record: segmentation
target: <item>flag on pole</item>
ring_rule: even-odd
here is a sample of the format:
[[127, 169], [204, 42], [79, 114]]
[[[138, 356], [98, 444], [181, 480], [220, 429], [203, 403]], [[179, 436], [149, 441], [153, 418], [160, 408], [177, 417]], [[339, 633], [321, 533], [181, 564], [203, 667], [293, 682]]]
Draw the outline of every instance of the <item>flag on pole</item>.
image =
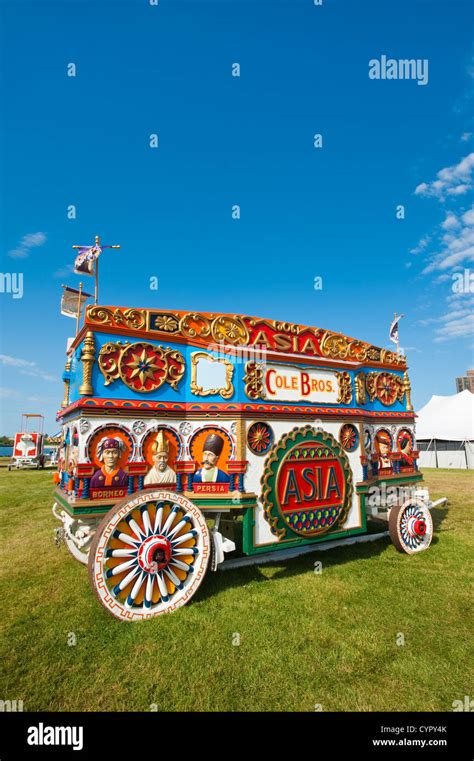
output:
[[64, 290], [61, 300], [61, 314], [76, 319], [80, 317], [85, 301], [92, 296], [84, 291], [72, 288], [68, 286], [62, 286]]
[[83, 274], [95, 277], [95, 295], [94, 293], [95, 305], [98, 301], [98, 295], [99, 277], [98, 279], [99, 265], [98, 258], [104, 249], [119, 249], [121, 245], [101, 245], [99, 236], [95, 236], [95, 243], [91, 246], [83, 246], [75, 245], [71, 248], [78, 250], [74, 265], [74, 272], [77, 274]]
[[88, 247], [79, 247], [77, 256], [76, 256], [74, 264], [74, 272], [77, 274], [82, 274], [94, 276], [95, 272], [94, 267], [94, 263], [101, 253], [103, 249], [99, 246], [95, 245]]
[[389, 339], [393, 342], [398, 345], [399, 341], [398, 325], [400, 320], [404, 315], [402, 314], [398, 316], [395, 312], [394, 318], [390, 326]]

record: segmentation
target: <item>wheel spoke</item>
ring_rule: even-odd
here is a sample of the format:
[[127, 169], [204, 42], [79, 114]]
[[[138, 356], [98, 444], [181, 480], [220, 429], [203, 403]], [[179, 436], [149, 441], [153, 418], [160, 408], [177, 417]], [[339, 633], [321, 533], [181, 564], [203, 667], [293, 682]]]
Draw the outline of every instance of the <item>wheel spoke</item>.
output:
[[113, 537], [124, 543], [128, 544], [135, 548], [140, 544], [140, 541], [131, 537], [130, 536], [118, 531], [114, 531]]
[[127, 587], [130, 582], [140, 573], [140, 569], [135, 567], [131, 571], [119, 584], [114, 587], [114, 594], [117, 595]]
[[161, 526], [163, 514], [163, 507], [161, 504], [157, 509], [155, 519], [153, 530], [154, 535], [155, 534], [159, 534], [161, 531]]
[[134, 585], [126, 602], [130, 605], [132, 605], [142, 586], [145, 579], [146, 575], [143, 570]]
[[196, 555], [198, 554], [198, 550], [195, 546], [190, 548], [184, 548], [180, 549], [180, 548], [173, 549], [173, 554], [172, 552], [173, 557], [180, 556], [192, 555]]
[[164, 572], [172, 582], [177, 588], [181, 589], [183, 588], [183, 584], [181, 580], [177, 577], [171, 569], [172, 568], [166, 568], [165, 567]]
[[171, 559], [170, 561], [170, 565], [172, 565], [184, 571], [189, 572], [194, 570], [193, 566], [182, 562], [182, 561], [175, 559]]
[[162, 533], [166, 536], [167, 536], [168, 529], [169, 529], [174, 521], [175, 518], [179, 508], [175, 505], [171, 510], [169, 515], [168, 516], [162, 529]]
[[147, 508], [145, 507], [146, 508], [142, 508], [142, 518], [145, 530], [147, 534], [148, 535], [153, 534], [152, 530], [150, 518]]
[[138, 525], [134, 519], [129, 516], [127, 516], [126, 520], [130, 528], [133, 532], [136, 535], [137, 539], [141, 541], [146, 535]]
[[122, 557], [136, 557], [138, 553], [137, 549], [128, 549], [108, 549], [106, 552], [106, 558], [115, 557], [113, 558]]
[[168, 599], [168, 592], [165, 581], [164, 580], [161, 572], [157, 572], [156, 576], [161, 597], [162, 601], [167, 601]]
[[186, 516], [171, 530], [173, 531], [169, 532], [167, 537], [170, 541], [174, 535], [178, 533], [183, 528], [188, 525], [192, 525], [190, 519]]
[[155, 578], [155, 574], [149, 574], [147, 580], [146, 586], [144, 603], [146, 607], [150, 607], [152, 603], [153, 587]]
[[193, 529], [192, 531], [185, 534], [175, 539], [173, 539], [171, 543], [172, 543], [173, 547], [177, 546], [183, 543], [184, 542], [194, 538], [197, 536], [197, 531]]
[[132, 559], [126, 562], [116, 566], [108, 570], [107, 571], [107, 577], [115, 576], [127, 570], [133, 566], [136, 567], [137, 563], [135, 558]]

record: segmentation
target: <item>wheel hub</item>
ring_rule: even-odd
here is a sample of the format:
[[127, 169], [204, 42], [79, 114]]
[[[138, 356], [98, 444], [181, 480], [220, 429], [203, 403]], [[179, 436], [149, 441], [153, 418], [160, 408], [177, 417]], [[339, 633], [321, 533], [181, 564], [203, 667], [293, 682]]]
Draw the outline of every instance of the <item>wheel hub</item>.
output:
[[167, 538], [161, 535], [153, 535], [145, 540], [142, 544], [138, 552], [138, 563], [143, 570], [149, 573], [155, 573], [161, 570], [167, 566], [171, 557], [171, 543]]
[[427, 529], [426, 522], [422, 519], [413, 516], [408, 519], [407, 525], [407, 530], [409, 534], [413, 536], [424, 537]]

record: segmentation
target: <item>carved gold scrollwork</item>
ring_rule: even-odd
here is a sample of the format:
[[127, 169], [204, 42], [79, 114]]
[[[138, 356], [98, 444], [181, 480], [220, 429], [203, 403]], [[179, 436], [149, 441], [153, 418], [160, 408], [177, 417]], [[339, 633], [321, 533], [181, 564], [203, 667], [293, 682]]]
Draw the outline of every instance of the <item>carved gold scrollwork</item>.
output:
[[371, 403], [376, 398], [386, 406], [391, 406], [397, 400], [402, 401], [406, 390], [405, 383], [398, 375], [382, 371], [384, 372], [371, 372], [366, 375], [366, 387]]
[[366, 375], [366, 389], [369, 396], [370, 401], [373, 402], [376, 396], [376, 389], [375, 384], [377, 373], [375, 372], [371, 372]]
[[130, 346], [129, 342], [122, 343], [120, 342], [107, 342], [100, 350], [98, 360], [99, 368], [105, 380], [105, 386], [109, 385], [120, 377], [120, 373], [118, 365], [118, 360], [121, 354], [121, 350], [126, 346]]
[[365, 375], [362, 371], [355, 376], [356, 400], [357, 405], [365, 405], [367, 398], [365, 380]]
[[143, 329], [146, 325], [146, 310], [132, 309], [127, 309], [122, 312], [120, 309], [109, 309], [105, 307], [97, 306], [91, 306], [87, 308], [87, 320], [90, 322], [95, 322], [99, 324], [116, 325], [121, 325], [131, 329]]
[[350, 374], [344, 371], [345, 372], [336, 372], [338, 380], [339, 387], [338, 394], [337, 403], [349, 404], [352, 400], [352, 386]]
[[381, 357], [380, 361], [387, 364], [400, 365], [405, 365], [406, 359], [404, 355], [396, 353], [382, 348], [381, 353]]
[[204, 338], [209, 336], [211, 332], [211, 325], [210, 321], [206, 316], [195, 313], [188, 313], [181, 318], [179, 325], [180, 332], [185, 337], [192, 338], [199, 337]]
[[[185, 360], [182, 354], [177, 350], [170, 348], [171, 347], [165, 348], [159, 345], [158, 349], [162, 352], [162, 357], [166, 364], [166, 370], [165, 381], [175, 390], [177, 390], [177, 385], [183, 376], [185, 369]], [[172, 362], [167, 361], [172, 359]]]
[[367, 354], [367, 359], [378, 362], [381, 361], [381, 354], [382, 350], [380, 348], [373, 346], [372, 346], [368, 349]]
[[172, 315], [167, 314], [163, 313], [163, 314], [154, 315], [152, 329], [170, 333], [177, 332], [179, 327], [179, 320]]
[[349, 347], [349, 342], [347, 338], [339, 334], [326, 332], [322, 338], [321, 349], [323, 355], [333, 358], [338, 358], [343, 359], [347, 358]]
[[367, 355], [368, 345], [360, 341], [354, 340], [349, 343], [349, 357], [358, 361], [365, 361]]
[[259, 398], [265, 399], [265, 392], [263, 383], [264, 375], [264, 369], [262, 365], [254, 361], [248, 361], [245, 366], [245, 374], [243, 379], [245, 384], [245, 392], [248, 397], [253, 400]]
[[[157, 346], [142, 342], [133, 343], [127, 342], [108, 342], [100, 349], [98, 361], [99, 368], [105, 380], [106, 386], [119, 379], [132, 390], [142, 393], [147, 393], [155, 390], [166, 382], [175, 390], [185, 371], [185, 360], [179, 351], [170, 347]], [[135, 371], [130, 374], [130, 367], [136, 367]], [[140, 371], [143, 377], [140, 384]], [[148, 388], [145, 379], [149, 380]]]
[[[234, 392], [234, 387], [232, 382], [234, 367], [230, 361], [220, 358], [215, 357], [204, 352], [194, 352], [191, 356], [191, 380], [190, 387], [192, 392], [199, 396], [204, 396], [218, 394], [225, 399], [231, 398]], [[197, 378], [198, 364], [200, 360], [222, 363], [225, 367], [225, 386], [218, 388], [205, 389], [198, 384]]]
[[249, 339], [249, 333], [242, 319], [236, 315], [230, 316], [222, 315], [213, 319], [211, 329], [213, 338], [217, 341], [228, 343], [232, 345], [243, 345], [248, 343]]

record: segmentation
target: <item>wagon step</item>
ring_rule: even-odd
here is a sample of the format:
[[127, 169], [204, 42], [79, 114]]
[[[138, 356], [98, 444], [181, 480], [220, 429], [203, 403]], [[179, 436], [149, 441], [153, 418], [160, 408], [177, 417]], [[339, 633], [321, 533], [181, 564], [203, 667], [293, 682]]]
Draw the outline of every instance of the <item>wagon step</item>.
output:
[[290, 559], [302, 555], [312, 553], [318, 551], [323, 551], [359, 543], [373, 541], [388, 536], [389, 532], [386, 531], [378, 533], [346, 538], [318, 544], [315, 544], [273, 552], [269, 552], [249, 557], [238, 558], [226, 560], [218, 565], [218, 569], [223, 571], [258, 564], [270, 563], [271, 562], [277, 563], [283, 560]]

